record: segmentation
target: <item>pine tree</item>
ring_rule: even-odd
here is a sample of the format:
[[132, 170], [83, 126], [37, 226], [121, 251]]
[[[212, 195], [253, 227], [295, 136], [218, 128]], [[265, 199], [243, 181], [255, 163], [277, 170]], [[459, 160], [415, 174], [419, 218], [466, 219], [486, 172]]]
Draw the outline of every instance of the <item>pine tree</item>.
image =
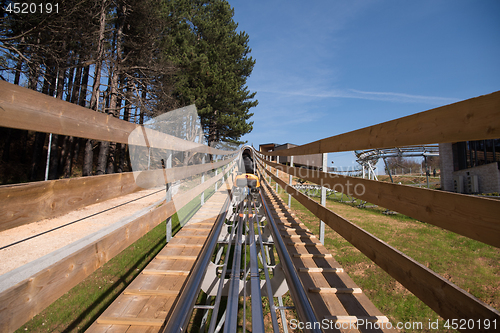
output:
[[177, 30], [178, 37], [169, 36], [173, 41], [165, 51], [182, 69], [177, 75], [176, 96], [184, 104], [196, 104], [206, 139], [210, 145], [219, 142], [227, 142], [241, 144], [240, 137], [251, 131], [254, 123], [248, 120], [254, 115], [248, 111], [259, 103], [254, 98], [256, 93], [250, 93], [246, 85], [246, 80], [250, 76], [255, 62], [249, 55], [251, 51], [248, 45], [249, 37], [245, 32], [237, 32], [238, 25], [233, 21], [234, 11], [226, 0], [222, 0], [191, 1], [191, 10], [182, 29]]

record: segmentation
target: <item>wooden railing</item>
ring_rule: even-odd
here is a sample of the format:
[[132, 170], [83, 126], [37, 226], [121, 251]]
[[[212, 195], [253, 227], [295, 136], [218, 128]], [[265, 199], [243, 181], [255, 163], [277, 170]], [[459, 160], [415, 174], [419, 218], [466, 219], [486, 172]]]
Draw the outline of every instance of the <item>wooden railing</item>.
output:
[[401, 252], [300, 192], [272, 173], [267, 166], [340, 192], [350, 191], [357, 198], [401, 213], [423, 222], [435, 225], [496, 247], [500, 247], [500, 201], [478, 197], [344, 176], [278, 164], [269, 161], [269, 156], [290, 156], [378, 148], [500, 138], [500, 91], [490, 94], [350, 132], [289, 149], [270, 152], [256, 152], [261, 172], [267, 174], [288, 193], [321, 220], [338, 233], [445, 319], [500, 320], [500, 312]]
[[[108, 233], [95, 239], [89, 238], [74, 246], [78, 250], [68, 253], [62, 253], [60, 259], [49, 267], [31, 268], [17, 274], [24, 277], [19, 283], [9, 286], [4, 274], [4, 281], [0, 281], [0, 332], [12, 332], [45, 308], [104, 264], [205, 191], [225, 178], [234, 165], [238, 152], [216, 149], [194, 142], [184, 140], [66, 102], [25, 88], [0, 81], [0, 126], [127, 144], [129, 134], [139, 127], [147, 139], [142, 143], [150, 148], [224, 156], [222, 160], [209, 163], [140, 172], [137, 178], [148, 179], [140, 184], [159, 185], [185, 179], [217, 169], [225, 169], [221, 173], [205, 181], [187, 192], [174, 196], [172, 200], [135, 215]], [[140, 190], [136, 183], [133, 172], [0, 186], [0, 231], [60, 215], [85, 206]]]

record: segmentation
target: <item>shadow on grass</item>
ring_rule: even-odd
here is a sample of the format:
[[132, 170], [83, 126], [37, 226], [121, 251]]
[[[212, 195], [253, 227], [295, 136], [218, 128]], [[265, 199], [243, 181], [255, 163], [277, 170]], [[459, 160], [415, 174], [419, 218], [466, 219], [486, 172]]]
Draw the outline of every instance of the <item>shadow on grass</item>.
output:
[[[155, 255], [165, 246], [166, 242], [165, 238], [161, 238], [145, 253], [126, 271], [118, 278], [118, 280], [109, 287], [89, 306], [73, 321], [71, 323], [63, 332], [68, 333], [76, 329], [79, 331], [84, 331], [94, 323], [94, 322], [121, 293], [128, 285], [127, 281], [128, 279], [133, 280], [150, 261], [154, 259]], [[116, 295], [107, 301], [105, 300], [116, 291]], [[95, 314], [91, 316], [92, 311], [98, 310]], [[79, 327], [84, 321], [88, 322], [83, 323], [83, 327]], [[179, 230], [178, 224], [176, 229]], [[131, 246], [135, 246], [134, 242]], [[148, 260], [148, 256], [152, 258]]]

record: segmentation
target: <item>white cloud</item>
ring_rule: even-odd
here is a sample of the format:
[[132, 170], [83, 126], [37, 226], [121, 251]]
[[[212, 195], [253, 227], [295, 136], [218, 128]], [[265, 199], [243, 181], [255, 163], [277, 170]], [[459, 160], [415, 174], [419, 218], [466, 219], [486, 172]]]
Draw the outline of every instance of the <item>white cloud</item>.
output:
[[440, 105], [449, 104], [458, 101], [458, 99], [445, 97], [427, 96], [393, 92], [380, 92], [362, 91], [354, 89], [336, 90], [324, 91], [324, 92], [311, 89], [307, 89], [299, 91], [288, 91], [266, 90], [259, 90], [260, 93], [267, 93], [283, 95], [319, 98], [345, 98], [360, 99], [391, 102], [404, 103], [421, 103], [435, 105]]

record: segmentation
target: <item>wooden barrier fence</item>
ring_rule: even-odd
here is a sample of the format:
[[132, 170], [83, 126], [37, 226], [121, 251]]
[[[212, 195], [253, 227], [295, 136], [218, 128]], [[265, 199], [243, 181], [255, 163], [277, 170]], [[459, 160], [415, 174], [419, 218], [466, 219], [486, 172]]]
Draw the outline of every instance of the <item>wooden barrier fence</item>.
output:
[[176, 195], [172, 201], [157, 204], [109, 227], [109, 233], [96, 233], [56, 251], [60, 259], [46, 268], [42, 265], [44, 258], [37, 259], [33, 266], [41, 265], [39, 270], [31, 269], [29, 275], [18, 283], [0, 290], [0, 332], [12, 332], [41, 311], [101, 266], [205, 191], [222, 180], [234, 166], [239, 151], [228, 151], [212, 148], [195, 142], [187, 141], [72, 104], [28, 89], [0, 81], [0, 126], [129, 144], [129, 134], [139, 128], [144, 139], [133, 143], [151, 148], [178, 151], [184, 151], [224, 156], [223, 160], [211, 163], [127, 173], [56, 180], [15, 185], [0, 186], [0, 231], [15, 227], [42, 219], [57, 216], [79, 208], [139, 190], [138, 181], [143, 186], [153, 187], [192, 177], [216, 169], [225, 168], [222, 172], [184, 193]]
[[319, 171], [287, 166], [268, 161], [266, 156], [289, 156], [380, 148], [473, 140], [500, 138], [500, 91], [491, 94], [456, 103], [395, 120], [324, 139], [290, 149], [271, 152], [256, 152], [260, 173], [265, 173], [316, 216], [323, 221], [445, 319], [463, 318], [477, 320], [500, 320], [500, 312], [379, 239], [303, 194], [266, 169], [266, 165], [289, 174], [344, 193], [350, 191], [350, 195], [454, 232], [496, 247], [500, 247], [500, 201], [485, 198], [382, 182], [353, 177], [334, 175]]

